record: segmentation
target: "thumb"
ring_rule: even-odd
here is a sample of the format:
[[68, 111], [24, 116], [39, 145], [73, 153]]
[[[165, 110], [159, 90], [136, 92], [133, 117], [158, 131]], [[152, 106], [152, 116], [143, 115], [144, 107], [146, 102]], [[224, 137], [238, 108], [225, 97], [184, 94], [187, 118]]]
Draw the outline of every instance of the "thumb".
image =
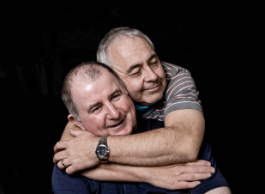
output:
[[80, 130], [70, 129], [70, 134], [75, 137], [82, 135], [84, 132], [85, 131]]

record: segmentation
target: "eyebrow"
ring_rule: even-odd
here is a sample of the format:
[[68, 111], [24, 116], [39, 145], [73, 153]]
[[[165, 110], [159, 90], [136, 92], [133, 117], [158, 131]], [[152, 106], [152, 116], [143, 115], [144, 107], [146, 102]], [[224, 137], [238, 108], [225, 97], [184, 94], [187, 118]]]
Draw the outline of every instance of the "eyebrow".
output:
[[[128, 74], [132, 72], [133, 70], [134, 69], [138, 67], [139, 66], [141, 66], [141, 64], [137, 64], [133, 65], [128, 69], [126, 73]], [[158, 56], [155, 54], [154, 54], [150, 56], [148, 60], [149, 61]]]
[[[103, 103], [100, 102], [96, 102], [98, 103], [95, 103], [91, 105], [90, 106], [88, 112], [92, 112], [90, 111], [95, 107], [96, 107], [101, 104]], [[108, 97], [110, 98], [116, 94], [119, 93], [121, 93], [121, 90], [119, 89], [117, 89], [113, 91]]]
[[95, 107], [96, 107], [102, 103], [98, 102], [96, 103], [95, 103], [91, 105], [90, 106], [88, 112], [92, 112], [90, 111]]
[[112, 92], [109, 96], [109, 98], [110, 98], [116, 94], [119, 93], [121, 93], [121, 90], [120, 89], [116, 89], [116, 90]]

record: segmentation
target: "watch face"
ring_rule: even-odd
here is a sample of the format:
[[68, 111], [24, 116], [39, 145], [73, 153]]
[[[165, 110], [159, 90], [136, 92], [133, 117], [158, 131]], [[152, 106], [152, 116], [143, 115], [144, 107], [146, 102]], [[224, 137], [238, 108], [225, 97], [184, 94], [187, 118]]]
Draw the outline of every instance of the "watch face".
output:
[[104, 145], [100, 145], [98, 146], [96, 151], [98, 156], [101, 157], [106, 157], [108, 155], [109, 151], [108, 147]]

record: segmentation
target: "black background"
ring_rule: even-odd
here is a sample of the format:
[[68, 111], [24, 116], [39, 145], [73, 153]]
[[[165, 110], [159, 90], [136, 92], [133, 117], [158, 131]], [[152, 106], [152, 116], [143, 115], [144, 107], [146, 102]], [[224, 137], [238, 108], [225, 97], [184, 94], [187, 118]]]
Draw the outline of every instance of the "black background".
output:
[[67, 120], [67, 111], [60, 98], [60, 91], [63, 80], [67, 72], [76, 65], [85, 61], [96, 60], [96, 49], [103, 36], [112, 28], [122, 26], [129, 26], [140, 30], [149, 36], [153, 42], [160, 60], [173, 63], [186, 68], [191, 72], [200, 93], [199, 97], [202, 102], [206, 123], [206, 132], [205, 137], [211, 143], [217, 164], [226, 178], [233, 193], [246, 193], [250, 178], [245, 175], [250, 170], [242, 170], [242, 162], [246, 159], [244, 155], [246, 151], [243, 147], [245, 142], [244, 137], [248, 136], [248, 129], [240, 100], [242, 96], [242, 86], [245, 80], [242, 75], [246, 72], [247, 56], [240, 51], [253, 36], [246, 32], [251, 22], [248, 13], [237, 13], [228, 10], [207, 12], [203, 11], [197, 12], [190, 11], [184, 12], [161, 10], [137, 10], [131, 11], [123, 9], [97, 9], [84, 11], [30, 11], [10, 13], [2, 23], [2, 41], [3, 55], [0, 67], [2, 114], [1, 140], [0, 192], [9, 193], [51, 193], [51, 182], [53, 147], [58, 140]]

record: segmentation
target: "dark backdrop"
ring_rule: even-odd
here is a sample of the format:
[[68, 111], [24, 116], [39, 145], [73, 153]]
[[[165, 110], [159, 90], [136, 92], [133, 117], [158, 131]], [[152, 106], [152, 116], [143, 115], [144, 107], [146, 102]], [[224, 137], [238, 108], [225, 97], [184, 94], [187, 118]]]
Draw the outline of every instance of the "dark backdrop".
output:
[[158, 55], [162, 61], [170, 62], [186, 68], [190, 70], [199, 91], [206, 121], [206, 132], [205, 137], [211, 144], [218, 165], [230, 185], [233, 192], [246, 191], [239, 175], [240, 167], [237, 162], [243, 152], [237, 133], [246, 133], [246, 129], [237, 126], [243, 119], [235, 116], [240, 114], [240, 105], [236, 102], [239, 97], [239, 72], [241, 65], [235, 58], [243, 41], [237, 41], [242, 37], [238, 31], [238, 24], [244, 22], [239, 15], [228, 14], [227, 12], [189, 12], [181, 13], [161, 10], [143, 11], [131, 11], [119, 9], [106, 9], [82, 12], [44, 11], [16, 12], [8, 16], [8, 20], [3, 21], [2, 27], [3, 37], [2, 46], [4, 50], [0, 67], [2, 113], [1, 142], [0, 193], [51, 193], [51, 180], [53, 147], [58, 140], [67, 120], [67, 111], [60, 98], [60, 91], [63, 80], [67, 72], [76, 65], [84, 61], [96, 60], [96, 51], [98, 44], [105, 34], [112, 28], [120, 26], [129, 26], [138, 29], [147, 34], [154, 43]]

